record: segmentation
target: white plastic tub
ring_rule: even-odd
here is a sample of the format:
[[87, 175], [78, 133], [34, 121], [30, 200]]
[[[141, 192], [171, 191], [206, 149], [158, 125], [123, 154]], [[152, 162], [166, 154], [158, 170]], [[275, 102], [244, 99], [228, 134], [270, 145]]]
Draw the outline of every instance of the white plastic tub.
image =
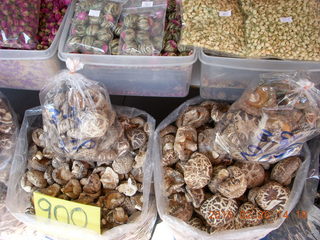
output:
[[68, 36], [74, 11], [75, 2], [72, 3], [71, 9], [67, 16], [65, 26], [59, 44], [59, 58], [64, 61], [68, 58], [78, 58], [85, 65], [84, 69], [80, 72], [90, 79], [102, 82], [106, 85], [110, 94], [117, 95], [150, 96], [173, 97], [183, 97], [187, 95], [189, 90], [191, 79], [193, 65], [197, 59], [196, 51], [190, 56], [169, 57], [159, 56], [127, 56], [105, 55], [81, 54], [69, 53], [64, 49]]
[[[54, 39], [54, 40], [49, 48], [45, 50], [20, 50], [0, 49], [0, 87], [11, 88], [35, 90], [39, 90], [45, 85], [49, 78], [53, 76], [61, 70], [63, 66], [57, 55], [57, 51], [60, 37], [62, 33], [64, 26], [66, 18], [64, 18]], [[66, 13], [67, 16], [70, 7]]]
[[251, 81], [258, 81], [260, 73], [275, 72], [289, 72], [302, 70], [311, 72], [311, 76], [317, 87], [320, 85], [320, 62], [289, 61], [256, 59], [242, 59], [238, 58], [216, 57], [210, 56], [201, 51], [199, 58], [201, 62], [201, 80], [200, 95], [204, 98], [226, 100], [234, 101], [240, 97], [243, 91], [250, 82]]

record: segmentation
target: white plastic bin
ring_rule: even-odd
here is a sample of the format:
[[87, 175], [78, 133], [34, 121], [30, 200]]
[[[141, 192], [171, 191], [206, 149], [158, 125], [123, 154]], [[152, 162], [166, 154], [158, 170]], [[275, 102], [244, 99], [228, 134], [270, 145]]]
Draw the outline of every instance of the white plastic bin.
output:
[[80, 73], [91, 79], [102, 82], [106, 85], [110, 94], [117, 95], [149, 96], [174, 97], [183, 97], [187, 95], [190, 87], [193, 65], [197, 59], [196, 51], [190, 56], [169, 57], [161, 56], [131, 56], [109, 55], [77, 54], [65, 52], [65, 46], [68, 36], [74, 11], [75, 2], [72, 3], [71, 9], [67, 16], [65, 26], [59, 44], [59, 58], [64, 61], [68, 58], [77, 58], [86, 65]]
[[[57, 55], [59, 40], [63, 30], [66, 18], [65, 16], [62, 22], [51, 46], [45, 50], [20, 50], [0, 49], [0, 87], [11, 88], [35, 90], [40, 90], [45, 85], [49, 78], [53, 76], [62, 69], [63, 65]], [[65, 15], [66, 17], [70, 9], [69, 8]]]
[[320, 62], [291, 61], [256, 59], [226, 58], [228, 57], [215, 57], [207, 55], [201, 50], [200, 55], [201, 67], [200, 94], [203, 98], [234, 101], [240, 97], [243, 91], [250, 82], [255, 80], [258, 81], [260, 73], [275, 72], [289, 72], [302, 70], [311, 72], [312, 79], [319, 88], [320, 82]]

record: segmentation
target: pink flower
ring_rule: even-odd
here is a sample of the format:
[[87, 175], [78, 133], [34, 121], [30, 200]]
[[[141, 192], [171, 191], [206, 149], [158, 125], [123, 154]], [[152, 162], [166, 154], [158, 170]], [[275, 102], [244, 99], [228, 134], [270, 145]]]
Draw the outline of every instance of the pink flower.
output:
[[82, 12], [78, 13], [79, 14], [75, 17], [79, 20], [85, 20], [87, 18], [88, 14], [85, 12]]

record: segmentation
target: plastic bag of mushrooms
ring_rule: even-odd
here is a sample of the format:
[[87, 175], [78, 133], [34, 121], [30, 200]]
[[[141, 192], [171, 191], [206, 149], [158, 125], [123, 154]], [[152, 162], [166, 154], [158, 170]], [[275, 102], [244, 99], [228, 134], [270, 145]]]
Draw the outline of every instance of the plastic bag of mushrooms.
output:
[[14, 152], [14, 148], [19, 129], [18, 124], [17, 117], [15, 113], [11, 107], [7, 98], [0, 92], [0, 182], [7, 184], [12, 159]]
[[[26, 111], [18, 140], [11, 170], [7, 198], [7, 206], [16, 218], [28, 225], [32, 226], [49, 235], [67, 239], [124, 239], [149, 238], [156, 218], [155, 204], [150, 192], [153, 165], [151, 158], [152, 141], [155, 122], [153, 118], [145, 112], [132, 108], [111, 106], [106, 89], [94, 82], [86, 79], [81, 75], [64, 71], [58, 75], [56, 80], [43, 91], [40, 95], [43, 106]], [[87, 230], [53, 221], [37, 221], [32, 203], [32, 195], [34, 191], [67, 200], [101, 207], [101, 220], [102, 236]]]
[[[177, 239], [210, 239], [214, 237], [218, 239], [261, 239], [273, 230], [278, 229], [290, 213], [299, 200], [308, 173], [310, 162], [310, 151], [306, 145], [294, 156], [288, 157], [275, 164], [244, 161], [239, 161], [229, 157], [219, 158], [212, 149], [216, 129], [227, 113], [230, 106], [225, 103], [220, 103], [196, 98], [190, 100], [183, 104], [166, 118], [158, 127], [155, 133], [154, 154], [156, 159], [155, 166], [155, 186], [157, 207], [160, 216], [172, 229]], [[247, 130], [251, 129], [247, 125]]]

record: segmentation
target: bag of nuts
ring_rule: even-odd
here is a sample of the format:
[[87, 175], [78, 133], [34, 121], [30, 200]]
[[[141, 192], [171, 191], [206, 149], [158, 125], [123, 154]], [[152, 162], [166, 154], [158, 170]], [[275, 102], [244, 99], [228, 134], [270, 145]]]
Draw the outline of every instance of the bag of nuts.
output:
[[164, 34], [165, 21], [166, 11], [166, 0], [161, 0], [159, 1], [135, 1], [132, 3], [126, 5], [121, 16], [122, 20], [122, 26], [120, 35], [119, 48], [119, 53], [122, 55], [142, 55], [146, 56], [159, 55], [162, 49], [163, 38]]
[[9, 103], [8, 99], [0, 92], [0, 182], [7, 184], [12, 159], [14, 152], [14, 148], [18, 133], [19, 128], [18, 123], [17, 117], [15, 113]]
[[238, 100], [232, 105], [227, 113], [216, 127], [214, 143], [214, 154], [219, 158], [225, 158], [227, 153], [231, 158], [243, 161], [252, 161], [264, 163], [275, 163], [285, 158], [299, 154], [304, 143], [320, 133], [320, 91], [316, 88], [307, 73], [269, 73], [260, 75], [260, 81], [253, 81]]
[[229, 55], [242, 55], [245, 46], [244, 29], [244, 14], [243, 14], [238, 0], [200, 0], [196, 1], [190, 0], [182, 0], [182, 24], [183, 24], [180, 41], [180, 45], [199, 47], [212, 51], [220, 53], [226, 53]]
[[229, 104], [207, 101], [197, 97], [186, 102], [169, 115], [156, 129], [154, 145], [155, 167], [155, 185], [157, 208], [162, 220], [168, 224], [174, 233], [176, 239], [225, 239], [229, 240], [244, 239], [253, 240], [262, 238], [275, 229], [279, 228], [282, 223], [298, 202], [307, 176], [311, 159], [308, 146], [304, 147], [300, 156], [291, 157], [273, 165], [237, 161], [229, 158], [217, 159], [212, 154], [212, 150], [215, 125], [221, 121], [228, 112]]
[[283, 59], [300, 60], [320, 61], [320, 0], [241, 0], [242, 5], [244, 12], [247, 16], [245, 23], [245, 33], [247, 45], [246, 55], [250, 57], [267, 57]]
[[[129, 152], [111, 162], [88, 162], [76, 160], [58, 155], [50, 151], [42, 142], [42, 111], [40, 107], [26, 111], [17, 143], [13, 164], [11, 170], [6, 203], [11, 213], [19, 220], [27, 225], [58, 239], [149, 239], [157, 216], [154, 199], [151, 193], [151, 186], [153, 170], [153, 162], [151, 156], [152, 141], [155, 121], [151, 116], [144, 112], [133, 108], [114, 106], [119, 123], [123, 126], [124, 131], [117, 143], [122, 148], [129, 148]], [[63, 199], [101, 207], [101, 223], [102, 231], [101, 235], [75, 226], [57, 222], [53, 220], [39, 221], [34, 214], [32, 195], [34, 191]]]
[[98, 0], [79, 0], [75, 8], [69, 35], [69, 37], [66, 43], [66, 50], [70, 52], [74, 52], [92, 54], [110, 54], [111, 52], [110, 44], [114, 37], [113, 32], [118, 22], [123, 6], [126, 2], [126, 0], [108, 0], [104, 1]]

